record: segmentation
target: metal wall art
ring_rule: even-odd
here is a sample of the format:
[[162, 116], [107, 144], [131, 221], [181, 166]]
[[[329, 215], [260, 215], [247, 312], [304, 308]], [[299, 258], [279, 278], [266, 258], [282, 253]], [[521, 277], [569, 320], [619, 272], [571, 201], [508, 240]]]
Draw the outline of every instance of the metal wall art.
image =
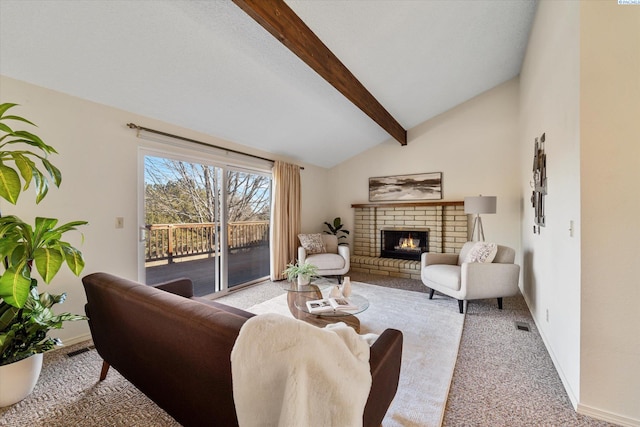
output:
[[535, 137], [533, 168], [533, 180], [531, 184], [533, 191], [531, 198], [532, 205], [534, 209], [535, 217], [535, 224], [533, 227], [534, 234], [540, 234], [540, 227], [545, 227], [544, 201], [544, 197], [547, 193], [546, 157], [545, 148], [545, 133], [543, 133], [540, 138]]
[[369, 178], [369, 199], [371, 202], [378, 201], [403, 201], [426, 200], [437, 200], [442, 199], [442, 172], [435, 173], [427, 173], [408, 175], [400, 175], [384, 177], [375, 177]]

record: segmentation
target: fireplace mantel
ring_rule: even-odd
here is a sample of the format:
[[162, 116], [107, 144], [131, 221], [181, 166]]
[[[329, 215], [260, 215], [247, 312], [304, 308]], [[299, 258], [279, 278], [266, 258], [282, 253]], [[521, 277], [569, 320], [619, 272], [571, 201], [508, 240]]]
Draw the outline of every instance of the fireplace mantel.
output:
[[405, 207], [412, 207], [435, 206], [464, 206], [464, 201], [426, 201], [422, 202], [405, 202], [383, 203], [354, 204], [351, 205], [352, 208], [382, 208]]

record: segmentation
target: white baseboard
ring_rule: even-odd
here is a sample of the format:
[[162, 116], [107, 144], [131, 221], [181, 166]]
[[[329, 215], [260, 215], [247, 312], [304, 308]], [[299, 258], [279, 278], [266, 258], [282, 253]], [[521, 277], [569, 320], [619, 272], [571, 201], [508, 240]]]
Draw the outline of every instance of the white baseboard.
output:
[[73, 338], [65, 338], [63, 343], [63, 347], [66, 347], [80, 343], [84, 341], [91, 340], [91, 337], [92, 338], [90, 333], [85, 333], [87, 334], [82, 334]]
[[579, 401], [579, 397], [576, 395], [571, 387], [569, 382], [561, 368], [555, 355], [545, 335], [536, 318], [530, 309], [531, 305], [526, 296], [523, 294], [525, 301], [539, 333], [555, 368], [560, 378], [564, 388], [573, 407], [576, 412], [578, 407]]
[[626, 427], [640, 427], [640, 420], [630, 418], [608, 412], [579, 403], [579, 397], [574, 393], [567, 380], [565, 375], [559, 365], [555, 356], [548, 343], [543, 331], [539, 326], [535, 317], [531, 311], [529, 302], [525, 296], [525, 301], [539, 332], [545, 346], [551, 358], [555, 368], [561, 380], [574, 409], [577, 413], [591, 417], [600, 420], [620, 425]]
[[578, 404], [577, 412], [582, 415], [585, 415], [593, 418], [612, 423], [622, 426], [627, 427], [640, 427], [640, 420], [630, 418], [616, 414], [608, 412], [582, 404]]

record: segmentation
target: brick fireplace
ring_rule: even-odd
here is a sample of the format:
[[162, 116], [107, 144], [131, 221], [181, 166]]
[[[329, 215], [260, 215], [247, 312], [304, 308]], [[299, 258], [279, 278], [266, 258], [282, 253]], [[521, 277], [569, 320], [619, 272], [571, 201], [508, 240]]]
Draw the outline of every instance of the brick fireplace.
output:
[[429, 252], [442, 253], [457, 253], [468, 238], [468, 219], [464, 211], [464, 201], [444, 202], [430, 202], [381, 204], [352, 204], [355, 211], [353, 236], [354, 240], [351, 259], [351, 270], [361, 272], [407, 278], [420, 279], [420, 266], [419, 255], [413, 259], [396, 259], [382, 256], [383, 230], [409, 230], [424, 231], [428, 233], [428, 246], [424, 249]]

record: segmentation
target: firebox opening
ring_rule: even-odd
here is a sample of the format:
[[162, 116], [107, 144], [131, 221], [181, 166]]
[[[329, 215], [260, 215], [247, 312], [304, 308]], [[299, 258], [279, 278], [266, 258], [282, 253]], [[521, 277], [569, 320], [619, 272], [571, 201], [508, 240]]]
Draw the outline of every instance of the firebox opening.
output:
[[390, 258], [410, 260], [420, 260], [421, 254], [428, 251], [428, 230], [392, 229], [394, 230], [381, 230], [381, 257], [386, 258]]

